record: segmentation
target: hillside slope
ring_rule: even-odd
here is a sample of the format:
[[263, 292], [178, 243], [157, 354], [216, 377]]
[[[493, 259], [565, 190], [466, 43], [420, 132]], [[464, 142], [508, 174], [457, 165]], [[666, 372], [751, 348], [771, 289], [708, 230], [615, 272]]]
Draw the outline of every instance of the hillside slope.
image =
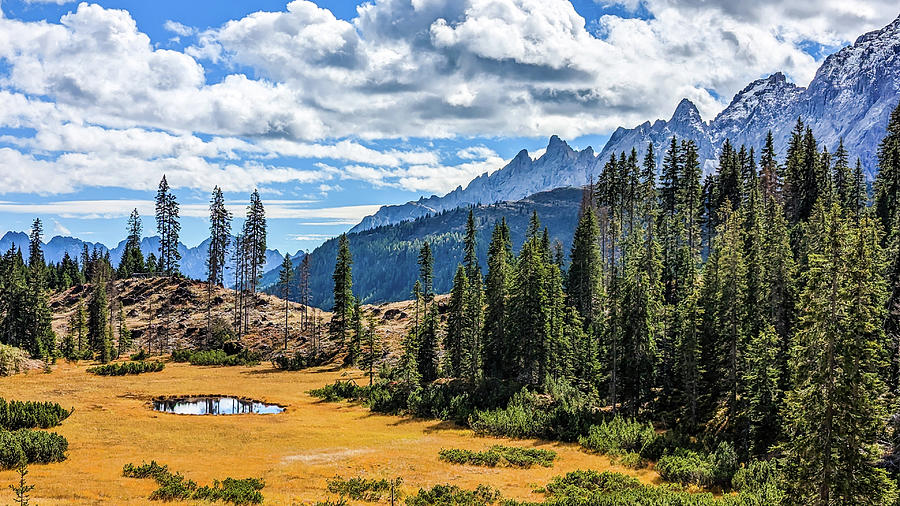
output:
[[[385, 226], [348, 235], [353, 261], [353, 292], [365, 303], [373, 304], [409, 299], [418, 273], [417, 258], [424, 241], [429, 241], [434, 255], [435, 292], [449, 293], [456, 267], [463, 260], [463, 239], [469, 208], [462, 207], [398, 224]], [[540, 193], [518, 201], [472, 206], [478, 232], [477, 256], [485, 273], [487, 251], [493, 227], [504, 217], [509, 223], [514, 251], [524, 242], [524, 235], [533, 212], [537, 211], [542, 224], [549, 228], [551, 241], [560, 241], [567, 255], [570, 248], [582, 195], [582, 189], [568, 187]], [[331, 239], [310, 253], [312, 306], [330, 309], [333, 303], [332, 290], [332, 276], [337, 250], [337, 239]], [[266, 273], [260, 286], [273, 291], [279, 275], [275, 270]], [[298, 287], [295, 282], [290, 294], [291, 300], [298, 300]]]

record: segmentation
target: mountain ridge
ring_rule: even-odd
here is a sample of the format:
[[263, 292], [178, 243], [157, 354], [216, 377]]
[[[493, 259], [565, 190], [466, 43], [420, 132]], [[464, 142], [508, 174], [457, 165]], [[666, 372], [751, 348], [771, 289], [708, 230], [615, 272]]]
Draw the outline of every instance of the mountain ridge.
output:
[[[772, 130], [777, 152], [783, 156], [793, 127], [799, 117], [809, 125], [818, 140], [833, 151], [842, 137], [850, 156], [860, 158], [870, 180], [876, 173], [876, 146], [890, 113], [900, 97], [900, 15], [885, 27], [861, 35], [851, 44], [825, 57], [808, 87], [801, 87], [788, 81], [781, 71], [753, 81], [735, 95], [727, 106], [710, 121], [705, 121], [693, 103], [685, 98], [679, 102], [669, 120], [646, 121], [632, 128], [618, 127], [598, 154], [589, 147], [581, 151], [574, 151], [556, 135], [551, 137], [545, 154], [533, 161], [523, 149], [503, 167], [475, 178], [464, 188], [460, 186], [442, 197], [436, 195], [403, 204], [382, 206], [375, 214], [363, 218], [350, 232], [358, 232], [464, 206], [517, 200], [538, 192], [560, 187], [585, 185], [612, 154], [635, 149], [642, 155], [652, 142], [660, 162], [671, 137], [695, 140], [702, 166], [707, 173], [713, 171], [717, 163], [718, 149], [727, 137], [735, 145], [761, 148], [768, 130]], [[577, 156], [558, 156], [568, 148]]]

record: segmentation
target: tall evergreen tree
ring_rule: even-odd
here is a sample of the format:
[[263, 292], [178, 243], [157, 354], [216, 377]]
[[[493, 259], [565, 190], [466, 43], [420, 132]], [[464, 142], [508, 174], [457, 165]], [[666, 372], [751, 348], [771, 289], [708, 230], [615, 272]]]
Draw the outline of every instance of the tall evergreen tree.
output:
[[810, 229], [815, 232], [804, 291], [800, 299], [803, 304], [797, 327], [796, 342], [792, 350], [791, 366], [794, 388], [788, 393], [785, 413], [788, 432], [784, 446], [789, 500], [794, 503], [817, 504], [889, 504], [896, 497], [884, 471], [874, 466], [880, 454], [875, 441], [883, 428], [885, 412], [882, 396], [884, 388], [877, 373], [881, 370], [885, 287], [880, 275], [882, 259], [877, 230], [867, 218], [858, 226], [849, 226], [841, 217], [841, 209], [835, 205], [826, 210], [820, 203], [811, 215], [817, 226]]
[[488, 251], [488, 269], [485, 294], [486, 306], [483, 330], [483, 362], [486, 376], [495, 377], [506, 377], [513, 369], [511, 362], [511, 350], [513, 342], [508, 328], [509, 304], [509, 291], [512, 278], [511, 265], [513, 260], [512, 256], [509, 229], [504, 219], [495, 225]]
[[223, 286], [226, 255], [231, 239], [231, 224], [232, 216], [225, 206], [223, 192], [217, 185], [213, 191], [210, 203], [210, 236], [206, 262], [207, 272], [207, 340], [211, 340], [212, 326], [212, 296], [213, 286]]
[[159, 271], [168, 276], [172, 276], [178, 274], [181, 255], [178, 249], [180, 229], [179, 214], [179, 208], [176, 197], [171, 192], [165, 174], [159, 184], [156, 200], [156, 211], [157, 233], [159, 237]]
[[140, 216], [136, 207], [129, 217], [127, 225], [127, 236], [124, 250], [118, 268], [118, 276], [121, 278], [130, 278], [133, 274], [146, 271], [143, 255], [140, 248], [142, 233], [142, 224]]
[[285, 254], [279, 274], [279, 282], [282, 292], [282, 296], [284, 300], [284, 348], [286, 351], [287, 347], [289, 334], [288, 329], [289, 307], [289, 295], [291, 283], [294, 274], [292, 261], [289, 254]]
[[900, 102], [890, 114], [886, 136], [881, 141], [878, 148], [878, 159], [879, 171], [876, 177], [874, 186], [875, 194], [875, 209], [883, 230], [889, 230], [894, 221], [897, 210], [900, 205]]
[[339, 239], [338, 252], [335, 264], [334, 273], [332, 277], [334, 285], [333, 291], [334, 303], [332, 310], [333, 314], [329, 330], [331, 338], [342, 346], [346, 343], [349, 336], [349, 325], [353, 309], [352, 276], [352, 257], [349, 246], [349, 241], [346, 234], [342, 234]]

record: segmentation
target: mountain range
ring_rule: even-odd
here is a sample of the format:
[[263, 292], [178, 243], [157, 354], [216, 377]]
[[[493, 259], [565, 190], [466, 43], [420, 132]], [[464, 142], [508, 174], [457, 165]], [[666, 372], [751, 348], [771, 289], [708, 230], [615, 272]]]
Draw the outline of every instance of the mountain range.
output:
[[545, 154], [533, 160], [525, 150], [520, 151], [508, 164], [492, 173], [486, 173], [442, 197], [432, 196], [403, 204], [382, 206], [374, 215], [366, 217], [350, 231], [357, 232], [412, 219], [461, 206], [517, 200], [538, 192], [570, 185], [583, 185], [596, 175], [610, 155], [635, 148], [641, 156], [651, 142], [661, 160], [670, 138], [695, 140], [705, 172], [714, 171], [719, 149], [725, 139], [731, 139], [732, 144], [760, 148], [769, 129], [773, 132], [776, 148], [783, 156], [794, 124], [799, 117], [811, 128], [817, 140], [833, 152], [842, 137], [852, 158], [859, 157], [870, 180], [877, 172], [877, 144], [884, 132], [890, 113], [900, 98], [900, 16], [884, 28], [862, 35], [852, 44], [827, 57], [808, 86], [804, 88], [789, 82], [781, 72], [755, 81], [736, 94], [728, 106], [711, 121], [704, 121], [694, 104], [685, 98], [680, 102], [669, 120], [648, 121], [630, 129], [621, 127], [616, 129], [598, 155], [589, 147], [581, 151], [574, 150], [556, 136], [551, 137]]
[[[72, 259], [79, 259], [85, 244], [91, 251], [96, 247], [100, 253], [105, 254], [108, 250], [113, 266], [118, 266], [125, 249], [125, 240], [121, 241], [117, 246], [111, 249], [100, 243], [87, 242], [73, 237], [55, 236], [45, 243], [42, 243], [45, 261], [58, 263], [67, 252]], [[181, 255], [180, 270], [186, 277], [194, 279], [206, 279], [206, 261], [208, 253], [209, 238], [195, 247], [190, 248], [181, 243], [177, 247]], [[23, 232], [11, 232], [6, 233], [0, 240], [0, 253], [8, 251], [11, 247], [21, 249], [23, 256], [27, 260], [28, 256], [29, 236]], [[266, 260], [264, 271], [275, 269], [281, 265], [284, 255], [277, 250], [266, 250]], [[141, 242], [141, 250], [145, 257], [152, 253], [157, 254], [159, 250], [159, 240], [157, 236], [143, 238]], [[299, 253], [291, 258], [300, 258], [303, 256]], [[232, 282], [226, 278], [226, 285], [230, 286]]]

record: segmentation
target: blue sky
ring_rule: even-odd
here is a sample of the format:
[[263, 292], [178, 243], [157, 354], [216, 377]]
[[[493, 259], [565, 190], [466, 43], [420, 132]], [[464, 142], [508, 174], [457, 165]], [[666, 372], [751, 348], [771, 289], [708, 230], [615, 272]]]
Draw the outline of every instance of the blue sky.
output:
[[145, 218], [144, 233], [153, 234], [152, 201], [159, 178], [165, 173], [183, 206], [183, 242], [194, 246], [206, 237], [205, 209], [212, 186], [221, 185], [238, 219], [253, 188], [259, 188], [269, 216], [269, 245], [284, 252], [310, 248], [347, 229], [379, 206], [444, 193], [486, 171], [497, 169], [523, 148], [538, 156], [553, 133], [580, 149], [592, 145], [598, 152], [613, 129], [671, 115], [680, 98], [689, 97], [709, 120], [749, 81], [781, 70], [800, 86], [809, 82], [821, 59], [865, 31], [884, 25], [898, 14], [887, 1], [826, 2], [807, 12], [775, 2], [664, 0], [609, 2], [583, 0], [373, 0], [358, 6], [338, 0], [230, 2], [182, 1], [76, 3], [2, 0], [0, 24], [0, 230], [26, 230], [35, 216], [43, 219], [47, 235], [69, 235], [113, 245], [123, 238], [126, 216], [136, 206]]

